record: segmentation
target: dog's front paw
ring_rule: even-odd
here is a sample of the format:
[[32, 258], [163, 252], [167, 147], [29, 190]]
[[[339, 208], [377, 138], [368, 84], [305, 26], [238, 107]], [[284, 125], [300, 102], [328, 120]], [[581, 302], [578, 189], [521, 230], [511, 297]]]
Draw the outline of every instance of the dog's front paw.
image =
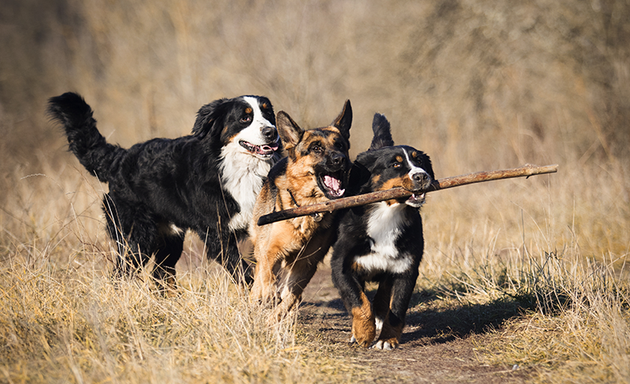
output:
[[270, 303], [272, 300], [272, 294], [273, 290], [272, 289], [271, 284], [265, 284], [261, 283], [257, 280], [255, 280], [250, 292], [249, 299], [251, 304], [261, 304], [265, 305]]
[[376, 333], [376, 329], [373, 316], [361, 314], [357, 316], [353, 316], [352, 335], [351, 342], [355, 342], [362, 347], [368, 347], [374, 340]]
[[398, 324], [397, 326], [393, 326], [386, 320], [383, 325], [380, 335], [377, 341], [372, 348], [382, 350], [392, 350], [398, 347], [404, 324]]
[[372, 349], [385, 350], [391, 350], [396, 349], [399, 343], [397, 339], [393, 339], [383, 340], [379, 339], [371, 348]]

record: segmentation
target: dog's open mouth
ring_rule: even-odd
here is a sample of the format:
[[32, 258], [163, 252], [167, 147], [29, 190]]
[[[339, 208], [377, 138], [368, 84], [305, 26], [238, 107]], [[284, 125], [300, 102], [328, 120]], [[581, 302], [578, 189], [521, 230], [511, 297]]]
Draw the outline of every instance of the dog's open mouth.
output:
[[279, 146], [278, 142], [269, 144], [255, 145], [249, 142], [241, 140], [239, 144], [249, 152], [254, 155], [257, 155], [265, 157], [270, 157], [278, 150]]
[[404, 203], [414, 208], [419, 208], [425, 203], [426, 197], [426, 193], [414, 192]]
[[320, 187], [327, 197], [331, 199], [342, 197], [346, 191], [342, 187], [342, 181], [338, 175], [330, 174], [325, 174], [318, 176], [318, 183]]

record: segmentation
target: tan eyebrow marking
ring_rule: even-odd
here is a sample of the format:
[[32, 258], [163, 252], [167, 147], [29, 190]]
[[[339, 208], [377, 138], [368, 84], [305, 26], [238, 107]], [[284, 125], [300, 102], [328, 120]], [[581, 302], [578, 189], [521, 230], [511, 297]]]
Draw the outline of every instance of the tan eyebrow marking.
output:
[[248, 113], [248, 114], [253, 112], [252, 108], [248, 107], [249, 108], [246, 108], [245, 112]]
[[402, 156], [396, 156], [396, 160], [399, 162], [403, 162], [403, 160]]

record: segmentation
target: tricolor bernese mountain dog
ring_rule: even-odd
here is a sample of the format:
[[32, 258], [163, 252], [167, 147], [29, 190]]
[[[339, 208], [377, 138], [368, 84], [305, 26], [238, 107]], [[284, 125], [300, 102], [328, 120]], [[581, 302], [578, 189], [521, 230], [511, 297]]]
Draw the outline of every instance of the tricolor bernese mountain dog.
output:
[[102, 198], [109, 236], [117, 243], [119, 255], [115, 269], [117, 276], [130, 276], [154, 254], [155, 266], [152, 273], [159, 286], [166, 293], [175, 287], [175, 266], [182, 252], [185, 230], [195, 231], [205, 243], [208, 257], [217, 261], [226, 268], [238, 282], [252, 283], [250, 265], [241, 257], [236, 243], [247, 235], [256, 198], [271, 167], [279, 157], [281, 142], [275, 126], [275, 117], [272, 105], [268, 98], [259, 96], [243, 96], [230, 99], [220, 99], [200, 107], [191, 135], [173, 139], [157, 138], [125, 148], [108, 143], [98, 131], [91, 107], [77, 93], [66, 93], [49, 100], [48, 113], [63, 125], [69, 144], [69, 148], [87, 170], [101, 181], [109, 184], [109, 192]]
[[[347, 210], [341, 213], [337, 240], [333, 247], [331, 262], [333, 282], [353, 319], [351, 342], [366, 347], [372, 344], [380, 327], [380, 334], [373, 348], [382, 349], [393, 349], [399, 344], [409, 303], [419, 273], [418, 269], [424, 249], [422, 221], [419, 211], [425, 200], [424, 190], [429, 187], [434, 177], [430, 159], [425, 153], [406, 145], [394, 146], [388, 121], [383, 115], [375, 114], [373, 122], [374, 137], [369, 150], [358, 155], [351, 172], [350, 185], [356, 188], [349, 193], [360, 194], [400, 187], [414, 193], [408, 198], [378, 202]], [[371, 303], [365, 292], [365, 282], [378, 282], [378, 289]]]

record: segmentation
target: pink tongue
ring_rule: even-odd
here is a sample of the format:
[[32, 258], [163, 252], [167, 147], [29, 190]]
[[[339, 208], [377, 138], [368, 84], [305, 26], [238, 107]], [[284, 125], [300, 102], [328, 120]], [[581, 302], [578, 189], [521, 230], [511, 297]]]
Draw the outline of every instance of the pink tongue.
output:
[[342, 195], [345, 191], [345, 189], [340, 189], [340, 181], [337, 179], [328, 175], [325, 175], [323, 180], [326, 187], [330, 190], [331, 194], [337, 197]]

